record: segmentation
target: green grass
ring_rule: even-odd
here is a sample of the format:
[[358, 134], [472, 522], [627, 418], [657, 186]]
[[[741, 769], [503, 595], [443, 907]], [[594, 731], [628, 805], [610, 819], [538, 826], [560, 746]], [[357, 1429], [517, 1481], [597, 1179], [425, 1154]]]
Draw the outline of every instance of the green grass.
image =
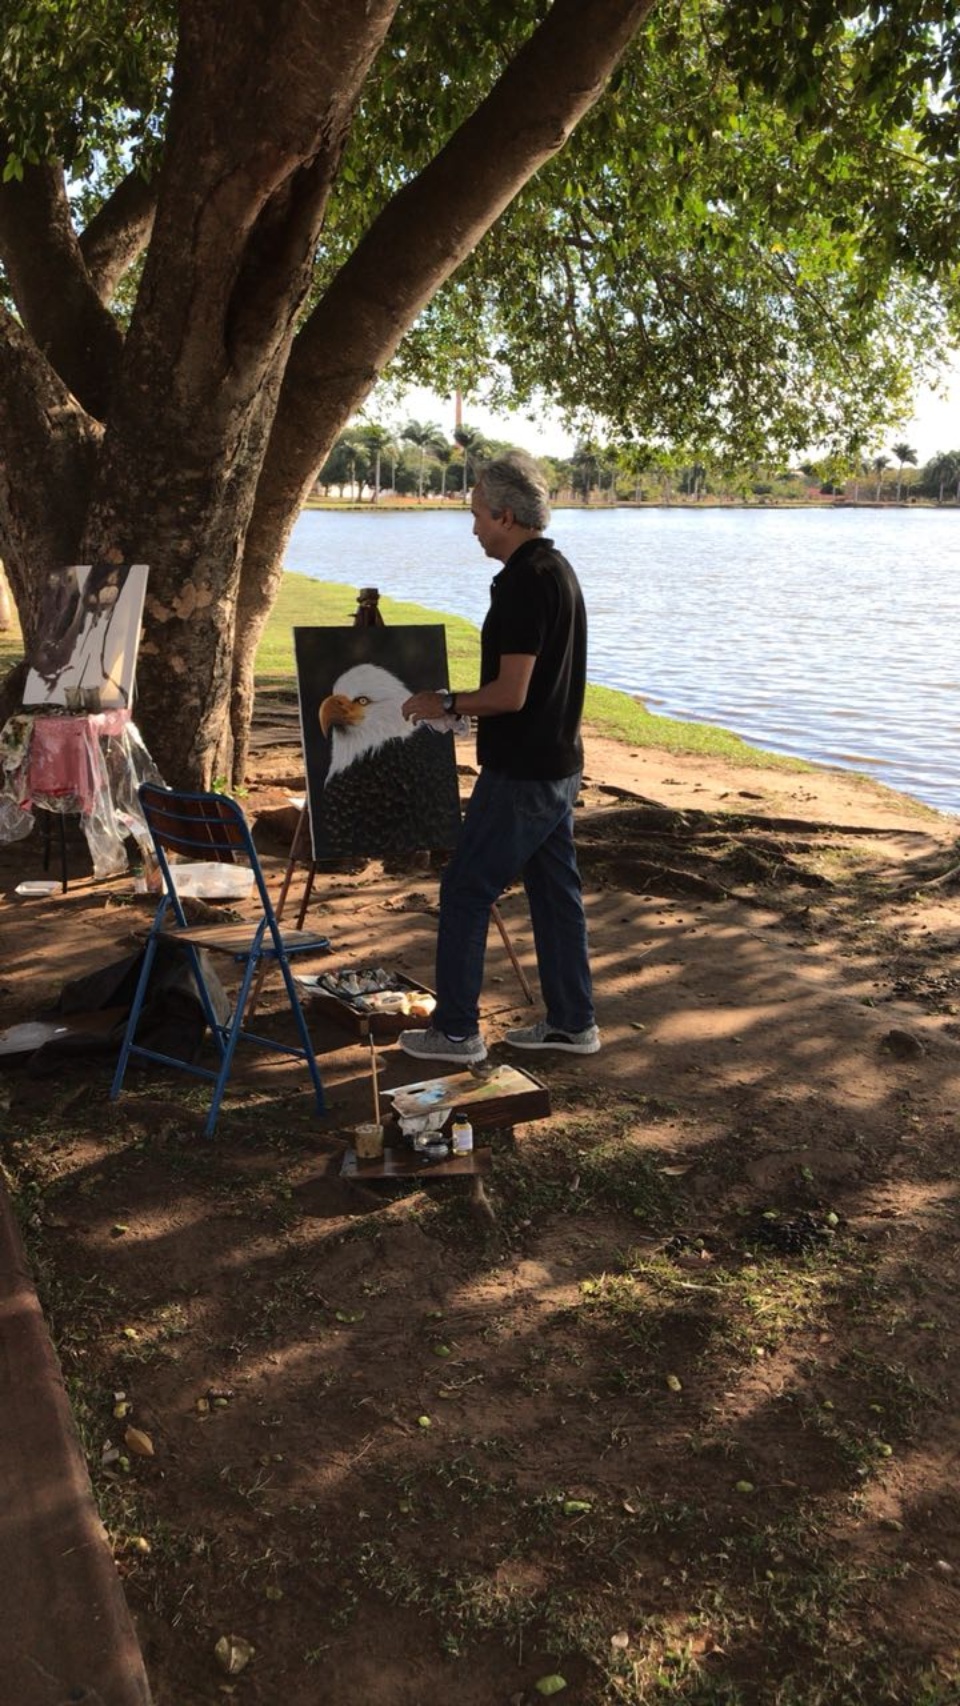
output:
[[0, 676], [20, 661], [23, 655], [22, 635], [17, 618], [14, 612], [11, 629], [0, 631]]
[[680, 754], [691, 754], [724, 759], [750, 767], [809, 772], [817, 767], [800, 759], [783, 756], [754, 747], [735, 734], [717, 725], [685, 722], [650, 713], [640, 701], [625, 693], [599, 685], [588, 685], [584, 713], [585, 721], [599, 733], [633, 746], [658, 748]]
[[[356, 609], [357, 589], [315, 580], [303, 575], [286, 573], [257, 654], [256, 676], [259, 688], [276, 691], [295, 690], [292, 631], [295, 626], [350, 626]], [[445, 626], [451, 680], [465, 686], [478, 680], [480, 648], [478, 629], [468, 620], [384, 596], [379, 603], [386, 625], [434, 623]]]

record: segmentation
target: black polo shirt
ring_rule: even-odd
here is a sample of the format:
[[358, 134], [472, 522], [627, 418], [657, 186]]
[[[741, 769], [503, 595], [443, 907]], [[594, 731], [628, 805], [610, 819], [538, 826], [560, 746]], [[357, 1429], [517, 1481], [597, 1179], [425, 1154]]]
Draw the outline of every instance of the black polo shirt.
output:
[[520, 779], [558, 780], [582, 769], [583, 753], [580, 730], [586, 680], [586, 617], [581, 590], [572, 567], [548, 538], [539, 537], [520, 545], [491, 583], [491, 605], [483, 625], [481, 640], [481, 685], [497, 678], [503, 654], [526, 654], [536, 658], [525, 705], [518, 711], [478, 718], [477, 755], [480, 764]]

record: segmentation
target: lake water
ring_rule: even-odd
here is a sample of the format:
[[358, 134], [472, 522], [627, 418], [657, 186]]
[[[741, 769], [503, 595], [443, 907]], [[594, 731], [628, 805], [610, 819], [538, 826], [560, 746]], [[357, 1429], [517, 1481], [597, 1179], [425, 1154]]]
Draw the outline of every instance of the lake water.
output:
[[[640, 696], [651, 710], [679, 718], [717, 723], [770, 750], [865, 772], [946, 811], [960, 812], [960, 512], [930, 510], [730, 510], [664, 509], [558, 510], [549, 531], [579, 573], [590, 617], [590, 680]], [[470, 515], [459, 509], [449, 512], [303, 512], [285, 558], [288, 569], [352, 587], [375, 584], [383, 594], [482, 621], [494, 568], [472, 537]]]

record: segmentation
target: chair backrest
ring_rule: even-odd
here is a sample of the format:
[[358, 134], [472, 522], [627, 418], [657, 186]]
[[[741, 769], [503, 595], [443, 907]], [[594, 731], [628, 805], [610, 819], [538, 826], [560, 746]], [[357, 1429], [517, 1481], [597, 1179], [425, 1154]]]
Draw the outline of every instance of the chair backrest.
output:
[[140, 785], [138, 793], [144, 818], [155, 846], [163, 878], [164, 895], [160, 904], [162, 912], [167, 904], [173, 904], [179, 923], [185, 922], [177, 885], [177, 864], [169, 861], [167, 855], [171, 853], [188, 862], [244, 863], [249, 866], [261, 904], [264, 924], [268, 924], [272, 935], [276, 930], [276, 919], [248, 824], [240, 806], [230, 797], [215, 793], [196, 794], [180, 792], [149, 782]]
[[199, 794], [183, 793], [150, 783], [143, 783], [138, 791], [145, 820], [157, 845], [184, 858], [211, 859], [233, 863], [237, 853], [245, 854], [252, 864], [256, 862], [256, 854], [244, 814], [236, 802], [227, 796], [214, 793]]

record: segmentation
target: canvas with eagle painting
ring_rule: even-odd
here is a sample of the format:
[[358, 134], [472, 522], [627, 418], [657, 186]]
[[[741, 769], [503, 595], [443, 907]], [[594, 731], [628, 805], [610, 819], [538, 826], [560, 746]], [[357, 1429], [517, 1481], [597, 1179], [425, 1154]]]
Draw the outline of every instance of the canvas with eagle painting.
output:
[[451, 848], [461, 820], [453, 734], [404, 720], [400, 707], [415, 692], [448, 685], [445, 631], [441, 625], [410, 626], [345, 628], [294, 628], [294, 641], [313, 859], [319, 863], [360, 856], [375, 857]]

